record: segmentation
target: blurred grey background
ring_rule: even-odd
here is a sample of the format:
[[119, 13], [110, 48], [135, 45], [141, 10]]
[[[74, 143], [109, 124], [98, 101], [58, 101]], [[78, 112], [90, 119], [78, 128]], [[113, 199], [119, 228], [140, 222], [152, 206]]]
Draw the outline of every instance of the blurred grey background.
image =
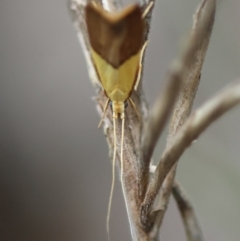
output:
[[[97, 129], [99, 118], [92, 100], [94, 90], [90, 83], [83, 55], [64, 0], [41, 1], [37, 0], [0, 0], [0, 241], [80, 241], [107, 240], [106, 229], [106, 216], [111, 180], [111, 166], [108, 157], [108, 148], [102, 131]], [[240, 127], [240, 107], [233, 110], [211, 126], [187, 152], [182, 156], [177, 175], [193, 202], [207, 240], [216, 241], [240, 241]], [[200, 0], [166, 0], [157, 2], [154, 13], [149, 45], [147, 49], [144, 80], [144, 87], [148, 101], [152, 104], [162, 86], [167, 67], [177, 52], [180, 40], [191, 26], [193, 14]], [[215, 93], [240, 75], [240, 0], [223, 0], [218, 2], [216, 21], [194, 108], [200, 105]], [[112, 241], [130, 240], [130, 234], [120, 186], [118, 182], [114, 195], [110, 227]], [[162, 229], [162, 240], [184, 241], [185, 237], [178, 211], [172, 199]], [[157, 161], [163, 148], [166, 136], [163, 136], [154, 155]]]

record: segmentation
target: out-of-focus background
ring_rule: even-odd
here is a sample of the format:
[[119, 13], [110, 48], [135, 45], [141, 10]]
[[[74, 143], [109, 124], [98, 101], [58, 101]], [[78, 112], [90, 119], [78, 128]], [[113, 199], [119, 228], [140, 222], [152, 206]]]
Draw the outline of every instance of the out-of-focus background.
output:
[[[111, 169], [106, 141], [102, 131], [97, 129], [99, 119], [93, 100], [94, 90], [90, 83], [84, 58], [64, 0], [39, 1], [35, 0], [0, 0], [0, 241], [80, 241], [107, 240], [106, 229], [106, 216], [111, 180]], [[209, 128], [189, 150], [181, 157], [177, 177], [184, 186], [194, 204], [207, 241], [240, 241], [240, 106], [231, 111]], [[192, 16], [200, 0], [170, 0], [157, 2], [154, 12], [149, 44], [147, 49], [144, 79], [144, 87], [147, 100], [152, 104], [162, 86], [167, 67], [177, 52], [180, 39], [186, 34], [192, 23]], [[215, 26], [203, 70], [201, 82], [194, 107], [199, 106], [214, 94], [240, 75], [240, 0], [223, 0], [218, 2]], [[120, 186], [118, 182], [114, 195], [110, 227], [112, 241], [130, 240], [130, 234]], [[186, 240], [178, 211], [172, 199], [162, 229], [162, 240]], [[163, 136], [154, 155], [157, 161], [163, 148], [166, 136]]]

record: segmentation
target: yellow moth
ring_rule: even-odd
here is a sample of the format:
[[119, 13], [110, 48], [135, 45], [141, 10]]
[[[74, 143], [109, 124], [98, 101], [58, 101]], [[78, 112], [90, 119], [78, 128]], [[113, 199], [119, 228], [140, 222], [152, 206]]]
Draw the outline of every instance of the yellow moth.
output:
[[134, 89], [136, 90], [140, 77], [142, 56], [146, 45], [143, 41], [144, 35], [144, 29], [145, 25], [144, 21], [144, 17], [151, 7], [150, 4], [143, 14], [141, 7], [137, 5], [131, 5], [119, 12], [109, 12], [105, 10], [99, 5], [95, 3], [90, 3], [86, 5], [85, 12], [85, 17], [89, 40], [91, 57], [100, 82], [107, 98], [102, 118], [99, 125], [101, 124], [110, 101], [112, 106], [114, 144], [113, 159], [113, 180], [111, 189], [107, 220], [107, 231], [109, 234], [109, 224], [110, 210], [114, 186], [115, 174], [116, 146], [116, 119], [121, 118], [122, 122], [122, 129], [120, 158], [121, 168], [121, 181], [123, 186], [123, 149], [124, 131], [125, 105], [126, 101], [129, 101], [136, 111], [134, 103], [131, 98], [131, 94]]

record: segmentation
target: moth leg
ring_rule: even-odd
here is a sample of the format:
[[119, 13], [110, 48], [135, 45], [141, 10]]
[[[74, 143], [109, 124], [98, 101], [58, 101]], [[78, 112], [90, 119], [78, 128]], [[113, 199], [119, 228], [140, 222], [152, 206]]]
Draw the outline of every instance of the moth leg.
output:
[[129, 101], [132, 106], [134, 109], [137, 115], [139, 120], [141, 120], [141, 117], [138, 110], [137, 110], [136, 106], [134, 102], [130, 97], [129, 100]]
[[144, 10], [143, 14], [142, 15], [142, 19], [146, 19], [145, 18], [152, 9], [152, 8], [154, 4], [154, 2], [150, 0], [145, 9]]
[[134, 85], [134, 89], [136, 92], [139, 84], [140, 78], [141, 80], [142, 69], [142, 65], [143, 55], [145, 51], [148, 41], [146, 41], [143, 46], [141, 50], [141, 52], [139, 64], [137, 77], [135, 87]]
[[104, 107], [103, 112], [103, 114], [98, 126], [98, 128], [100, 128], [104, 119], [105, 115], [106, 115], [106, 111], [109, 104], [110, 100], [108, 97]]

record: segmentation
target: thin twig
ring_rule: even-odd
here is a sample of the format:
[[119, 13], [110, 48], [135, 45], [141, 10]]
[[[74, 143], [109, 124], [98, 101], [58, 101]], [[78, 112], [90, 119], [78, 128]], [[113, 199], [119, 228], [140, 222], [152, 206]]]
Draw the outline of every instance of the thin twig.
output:
[[[162, 97], [159, 97], [144, 129], [142, 126], [142, 122], [147, 115], [147, 109], [143, 93], [141, 87], [141, 81], [137, 92], [134, 91], [131, 97], [140, 113], [142, 121], [138, 121], [139, 120], [131, 106], [126, 109], [126, 115], [124, 130], [125, 133], [123, 151], [123, 186], [126, 197], [126, 204], [133, 240], [144, 241], [157, 240], [159, 228], [167, 206], [175, 174], [173, 168], [184, 151], [212, 122], [234, 106], [240, 102], [240, 81], [212, 99], [200, 108], [186, 121], [190, 113], [199, 82], [202, 66], [209, 41], [214, 20], [215, 4], [216, 0], [203, 0], [195, 14], [193, 27], [189, 37], [185, 44], [180, 56], [173, 62], [167, 77], [167, 90]], [[84, 9], [85, 5], [88, 0], [69, 0], [74, 23], [77, 29], [78, 35], [88, 64], [88, 68], [91, 80], [97, 91], [96, 105], [101, 115], [106, 99], [105, 93], [99, 88], [99, 82], [94, 69], [89, 52], [89, 46], [84, 15]], [[172, 119], [170, 126], [166, 150], [164, 152], [150, 183], [149, 182], [149, 164], [153, 150], [171, 109], [178, 92], [178, 86], [183, 84]], [[202, 239], [196, 239], [199, 230], [194, 230], [194, 225], [189, 221], [194, 221], [194, 213], [190, 213], [191, 206], [178, 187], [174, 187], [173, 191], [180, 208], [185, 219], [186, 230], [189, 237], [196, 238], [187, 241], [202, 241]], [[111, 153], [114, 147], [112, 120], [112, 114], [110, 108], [108, 108], [104, 122], [104, 129]], [[153, 213], [153, 204], [157, 194], [161, 186], [160, 198], [162, 207]], [[116, 126], [117, 148], [121, 138], [120, 122], [118, 119]], [[150, 27], [151, 12], [147, 15], [145, 39], [146, 41]], [[118, 147], [116, 153], [119, 164], [120, 149]], [[141, 144], [143, 130], [146, 133]], [[169, 173], [169, 176], [163, 186], [164, 179]], [[104, 0], [110, 2], [114, 5], [114, 0]], [[143, 154], [141, 149], [143, 145]], [[146, 0], [142, 0], [145, 4]], [[164, 100], [162, 104], [160, 100]], [[139, 220], [139, 212], [141, 216]], [[170, 104], [170, 97], [172, 101]]]
[[[177, 131], [182, 125], [186, 120], [190, 114], [194, 100], [198, 87], [201, 75], [201, 71], [202, 67], [205, 57], [210, 39], [214, 22], [216, 4], [216, 0], [203, 0], [200, 5], [199, 5], [193, 18], [193, 26], [190, 35], [189, 42], [186, 42], [186, 48], [191, 48], [192, 44], [194, 49], [189, 55], [187, 70], [187, 74], [186, 78], [183, 83], [183, 87], [181, 91], [170, 123], [167, 143], [171, 142]], [[197, 44], [193, 43], [197, 40]]]
[[[194, 55], [193, 61], [189, 68], [187, 77], [183, 85], [183, 89], [180, 95], [174, 112], [170, 123], [167, 144], [168, 145], [176, 134], [176, 133], [186, 120], [190, 114], [200, 80], [202, 67], [208, 46], [210, 40], [212, 29], [214, 22], [215, 13], [216, 5], [216, 1], [207, 0], [203, 0], [197, 9], [193, 19], [192, 35], [195, 35], [201, 27], [203, 31], [201, 35], [199, 40], [200, 42], [199, 47]], [[160, 210], [159, 215], [159, 226], [160, 226], [166, 210], [169, 200], [175, 176], [177, 165], [177, 163], [168, 175], [164, 181], [160, 191], [160, 200], [158, 209]]]
[[[163, 154], [159, 164], [156, 169], [154, 174], [156, 178], [153, 178], [147, 193], [146, 197], [149, 197], [149, 195], [156, 195], [165, 178], [175, 164], [183, 153], [192, 142], [197, 139], [200, 134], [212, 123], [221, 116], [235, 106], [240, 103], [240, 78], [236, 83], [232, 84], [227, 88], [217, 95], [208, 101], [201, 107], [196, 110], [188, 119], [183, 125], [166, 149]], [[142, 210], [145, 214], [147, 210], [151, 204], [152, 198], [147, 199], [148, 203], [147, 202], [143, 203]]]
[[[178, 181], [175, 180], [173, 185], [172, 192], [176, 202], [183, 221], [184, 226], [187, 239], [187, 241], [204, 241], [204, 238], [199, 224], [197, 218], [196, 214], [192, 205], [183, 188]], [[152, 174], [154, 173], [156, 169], [156, 165], [150, 164], [150, 173]], [[156, 228], [158, 227], [153, 227]], [[157, 232], [156, 230], [155, 233]]]
[[177, 203], [184, 225], [187, 238], [187, 241], [204, 241], [203, 235], [199, 224], [193, 207], [190, 201], [187, 197], [186, 194], [183, 189], [179, 183], [180, 182], [175, 181], [173, 186], [172, 193]]
[[159, 96], [154, 105], [149, 115], [147, 123], [144, 127], [144, 134], [142, 148], [143, 162], [145, 165], [143, 169], [145, 172], [143, 171], [140, 185], [141, 187], [148, 183], [149, 175], [149, 164], [151, 160], [152, 155], [157, 142], [163, 130], [167, 120], [172, 111], [174, 105], [180, 89], [181, 80], [178, 74], [173, 74], [173, 71], [169, 71], [172, 73], [169, 77], [169, 79], [165, 87]]
[[154, 105], [149, 114], [148, 120], [144, 128], [144, 134], [142, 147], [143, 157], [143, 161], [147, 164], [149, 164], [152, 157], [153, 151], [161, 133], [171, 112], [174, 105], [180, 89], [181, 78], [179, 78], [179, 73], [173, 73], [174, 70], [172, 70], [167, 83], [165, 87], [158, 96], [157, 100], [156, 100]]
[[[198, 86], [201, 69], [207, 47], [211, 33], [215, 10], [215, 0], [209, 0], [207, 1], [203, 1], [198, 9], [197, 13], [201, 10], [201, 14], [197, 14], [198, 17], [198, 21], [195, 20], [193, 28], [178, 57], [173, 63], [168, 77], [177, 77], [183, 84], [175, 109], [170, 126], [168, 141], [168, 144], [177, 131], [177, 127], [181, 126], [190, 112], [193, 100]], [[144, 208], [142, 209], [141, 218], [143, 226], [147, 229], [152, 228], [152, 220], [156, 217], [151, 217], [149, 215], [152, 209], [152, 206], [161, 185], [157, 184], [155, 180], [151, 180], [148, 190], [143, 203]], [[160, 173], [155, 173], [151, 179], [155, 179], [157, 180], [161, 179], [163, 180], [166, 176], [159, 177]], [[161, 226], [160, 223], [155, 222], [155, 225]], [[159, 171], [160, 169], [161, 163], [159, 163]], [[158, 186], [153, 187], [154, 183]], [[150, 192], [154, 189], [154, 193]], [[157, 219], [161, 221], [161, 217]], [[164, 206], [163, 210], [165, 210]]]

